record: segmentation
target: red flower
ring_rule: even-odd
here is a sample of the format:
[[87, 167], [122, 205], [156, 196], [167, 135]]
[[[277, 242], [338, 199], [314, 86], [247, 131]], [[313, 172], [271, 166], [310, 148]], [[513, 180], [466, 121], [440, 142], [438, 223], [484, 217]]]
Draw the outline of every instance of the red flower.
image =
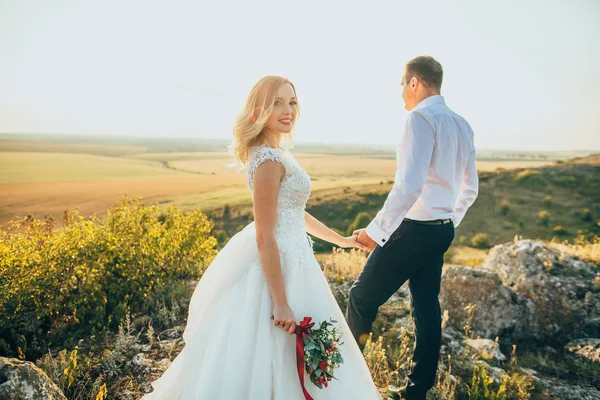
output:
[[320, 368], [323, 370], [325, 370], [327, 366], [327, 364], [326, 360], [324, 360], [320, 362], [319, 367]]

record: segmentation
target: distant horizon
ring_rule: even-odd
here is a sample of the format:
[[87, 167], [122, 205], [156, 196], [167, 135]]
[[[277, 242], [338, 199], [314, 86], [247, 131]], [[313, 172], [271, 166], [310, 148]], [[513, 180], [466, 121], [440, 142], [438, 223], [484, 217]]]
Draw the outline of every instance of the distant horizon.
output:
[[405, 64], [416, 56], [431, 55], [442, 64], [444, 72], [441, 93], [450, 108], [467, 120], [474, 130], [476, 148], [525, 151], [568, 151], [572, 149], [600, 149], [600, 52], [589, 51], [600, 43], [600, 1], [516, 0], [461, 0], [457, 2], [431, 0], [424, 14], [422, 4], [388, 0], [367, 4], [337, 0], [325, 2], [278, 3], [258, 1], [211, 2], [163, 1], [39, 2], [0, 0], [0, 131], [12, 132], [92, 134], [155, 137], [200, 137], [230, 140], [232, 126], [254, 84], [267, 74], [288, 77], [295, 85], [301, 109], [295, 142], [322, 142], [354, 144], [393, 145], [399, 142], [408, 113], [403, 105], [401, 82]]
[[[170, 136], [134, 134], [86, 133], [67, 133], [45, 132], [0, 132], [0, 136], [11, 136], [15, 137], [24, 136], [61, 136], [72, 137], [101, 139], [105, 138], [110, 139], [132, 140], [141, 139], [180, 140], [203, 141], [208, 141], [225, 144], [230, 143], [230, 139], [193, 136]], [[537, 149], [537, 150], [513, 148], [500, 148], [478, 147], [476, 151], [481, 152], [499, 151], [504, 152], [541, 153], [586, 153], [593, 154], [600, 153], [600, 149], [583, 149], [579, 148], [565, 149]], [[399, 143], [381, 143], [349, 142], [337, 142], [315, 141], [294, 140], [294, 145], [305, 146], [318, 145], [342, 147], [346, 146], [353, 147], [357, 147], [361, 146], [374, 148], [385, 147], [389, 147], [391, 151]], [[0, 145], [0, 152], [2, 150]]]

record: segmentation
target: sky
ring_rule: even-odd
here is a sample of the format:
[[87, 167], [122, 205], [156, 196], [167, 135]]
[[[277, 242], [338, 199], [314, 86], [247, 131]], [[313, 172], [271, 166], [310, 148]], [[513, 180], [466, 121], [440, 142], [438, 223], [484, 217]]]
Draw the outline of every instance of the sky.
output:
[[400, 83], [405, 63], [417, 55], [432, 55], [444, 68], [443, 94], [449, 107], [467, 119], [474, 129], [477, 148], [541, 151], [565, 150], [600, 150], [600, 0], [519, 0], [359, 1], [256, 1], [52, 0], [0, 0], [0, 133], [50, 133], [230, 139], [234, 119], [241, 110], [252, 85], [266, 74], [288, 77], [296, 86], [302, 113], [295, 134], [295, 142], [398, 144], [407, 115], [402, 101]]

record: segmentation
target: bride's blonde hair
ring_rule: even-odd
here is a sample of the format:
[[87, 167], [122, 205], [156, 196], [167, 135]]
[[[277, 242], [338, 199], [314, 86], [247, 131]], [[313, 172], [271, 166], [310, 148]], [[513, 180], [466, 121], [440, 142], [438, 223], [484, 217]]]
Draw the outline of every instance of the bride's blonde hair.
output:
[[[266, 76], [257, 82], [252, 89], [249, 95], [242, 111], [236, 119], [233, 131], [233, 142], [229, 147], [229, 151], [240, 165], [245, 165], [248, 158], [248, 149], [254, 145], [261, 144], [263, 137], [263, 130], [273, 111], [275, 101], [278, 89], [285, 84], [289, 84], [296, 94], [296, 89], [292, 82], [285, 78], [277, 76]], [[292, 132], [285, 134], [286, 139], [291, 143]], [[296, 103], [296, 115], [299, 116], [299, 107]]]

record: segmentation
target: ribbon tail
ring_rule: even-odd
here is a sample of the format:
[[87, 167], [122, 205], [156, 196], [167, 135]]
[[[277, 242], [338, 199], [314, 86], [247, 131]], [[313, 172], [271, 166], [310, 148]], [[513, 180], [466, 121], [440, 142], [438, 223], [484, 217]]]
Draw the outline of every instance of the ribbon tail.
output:
[[305, 387], [304, 380], [304, 368], [305, 364], [304, 351], [303, 335], [299, 334], [296, 338], [296, 345], [297, 365], [298, 375], [303, 392], [306, 400], [314, 400], [307, 391]]

